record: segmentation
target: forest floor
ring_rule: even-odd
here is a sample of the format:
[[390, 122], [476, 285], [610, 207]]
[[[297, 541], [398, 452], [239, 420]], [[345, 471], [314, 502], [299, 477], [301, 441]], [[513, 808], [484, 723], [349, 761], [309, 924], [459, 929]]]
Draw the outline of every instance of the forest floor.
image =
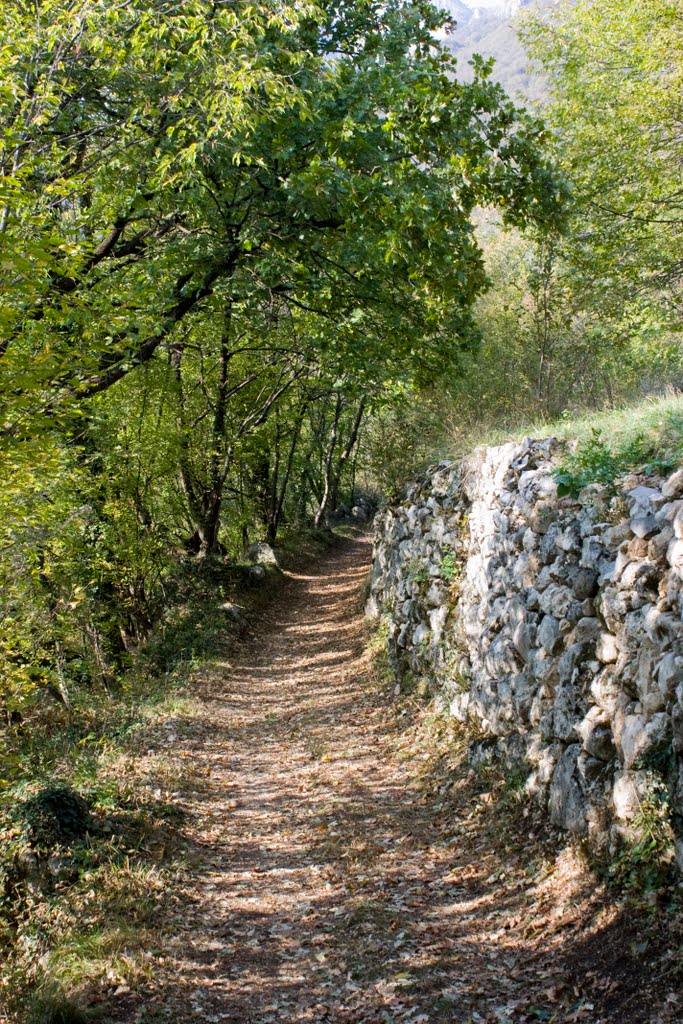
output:
[[170, 895], [158, 908], [145, 977], [114, 992], [106, 1013], [121, 1024], [186, 1021], [268, 1024], [308, 1021], [335, 1024], [434, 1024], [438, 1022], [516, 1024], [535, 1021], [636, 1024], [683, 1021], [680, 981], [661, 896], [646, 896], [638, 906], [613, 900], [571, 848], [562, 848], [500, 770], [469, 771], [461, 744], [412, 697], [396, 696], [393, 682], [374, 667], [360, 600], [370, 554], [367, 538], [345, 541], [311, 565], [291, 574], [254, 633], [195, 677], [195, 712], [163, 723], [176, 774], [174, 800], [181, 818], [184, 866]]

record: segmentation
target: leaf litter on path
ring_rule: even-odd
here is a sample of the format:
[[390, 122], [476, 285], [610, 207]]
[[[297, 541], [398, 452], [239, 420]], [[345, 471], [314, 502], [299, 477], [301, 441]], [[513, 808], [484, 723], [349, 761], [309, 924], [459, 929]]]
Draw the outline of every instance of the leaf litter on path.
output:
[[679, 1020], [680, 1003], [663, 995], [656, 1007], [646, 992], [643, 954], [629, 952], [639, 929], [619, 905], [611, 902], [571, 848], [558, 853], [540, 817], [506, 795], [500, 779], [477, 777], [467, 768], [463, 744], [419, 704], [398, 700], [392, 684], [374, 673], [359, 598], [369, 559], [369, 541], [352, 541], [292, 578], [253, 638], [195, 679], [201, 714], [187, 733], [177, 732], [173, 751], [186, 767], [176, 795], [186, 811], [191, 860], [159, 921], [165, 938], [152, 979], [111, 1001], [111, 1017], [122, 1024], [196, 1020], [232, 1024], [291, 1024], [307, 1021], [335, 1024], [532, 1024], [542, 1020], [554, 1024], [666, 1024]]

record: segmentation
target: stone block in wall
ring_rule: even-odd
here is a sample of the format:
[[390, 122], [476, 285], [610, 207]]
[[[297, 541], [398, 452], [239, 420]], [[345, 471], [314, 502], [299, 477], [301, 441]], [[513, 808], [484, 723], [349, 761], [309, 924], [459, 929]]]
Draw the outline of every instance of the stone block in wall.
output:
[[616, 637], [612, 634], [607, 632], [602, 632], [599, 636], [596, 645], [596, 656], [601, 663], [606, 664], [613, 663], [617, 661], [619, 653], [619, 649]]
[[677, 497], [683, 493], [683, 467], [672, 473], [663, 484], [661, 488], [662, 493], [665, 498], [669, 499]]
[[576, 728], [584, 750], [593, 757], [604, 762], [611, 762], [615, 755], [615, 745], [609, 716], [605, 710], [597, 706], [593, 706]]
[[618, 742], [624, 767], [628, 770], [644, 758], [650, 750], [665, 739], [669, 725], [668, 716], [662, 713], [655, 714], [649, 721], [643, 714], [626, 714], [619, 736]]
[[578, 760], [581, 753], [581, 747], [576, 743], [566, 749], [556, 764], [550, 785], [549, 806], [551, 821], [556, 825], [571, 832], [580, 834], [586, 830], [588, 805], [582, 788], [580, 784], [577, 769]]

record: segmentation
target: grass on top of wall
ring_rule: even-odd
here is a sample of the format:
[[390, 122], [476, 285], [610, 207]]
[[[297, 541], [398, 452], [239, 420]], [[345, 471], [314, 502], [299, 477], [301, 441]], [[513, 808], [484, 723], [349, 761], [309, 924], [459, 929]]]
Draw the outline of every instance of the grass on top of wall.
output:
[[598, 434], [613, 453], [618, 454], [628, 449], [636, 451], [640, 448], [651, 457], [677, 465], [683, 463], [683, 393], [673, 392], [664, 396], [647, 398], [637, 403], [590, 413], [566, 413], [556, 420], [539, 419], [520, 424], [511, 429], [477, 425], [460, 426], [454, 421], [449, 438], [434, 454], [437, 459], [456, 459], [464, 456], [480, 445], [495, 446], [529, 437], [536, 439], [554, 437], [567, 442], [576, 442], [580, 448]]

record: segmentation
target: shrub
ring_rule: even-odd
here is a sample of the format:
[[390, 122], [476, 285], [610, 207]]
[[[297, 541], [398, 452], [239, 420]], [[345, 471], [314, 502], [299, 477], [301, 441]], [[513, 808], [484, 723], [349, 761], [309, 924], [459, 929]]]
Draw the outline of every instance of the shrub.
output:
[[68, 844], [85, 836], [92, 825], [87, 803], [76, 791], [65, 785], [48, 786], [20, 805], [20, 811], [28, 829], [31, 844], [35, 846], [48, 847], [60, 844]]
[[559, 497], [568, 496], [576, 498], [585, 487], [591, 484], [601, 484], [614, 493], [616, 477], [638, 467], [650, 473], [668, 474], [675, 467], [676, 459], [673, 455], [662, 451], [642, 434], [637, 435], [620, 448], [613, 450], [603, 438], [600, 428], [592, 428], [589, 438], [579, 445], [575, 453], [554, 473]]

